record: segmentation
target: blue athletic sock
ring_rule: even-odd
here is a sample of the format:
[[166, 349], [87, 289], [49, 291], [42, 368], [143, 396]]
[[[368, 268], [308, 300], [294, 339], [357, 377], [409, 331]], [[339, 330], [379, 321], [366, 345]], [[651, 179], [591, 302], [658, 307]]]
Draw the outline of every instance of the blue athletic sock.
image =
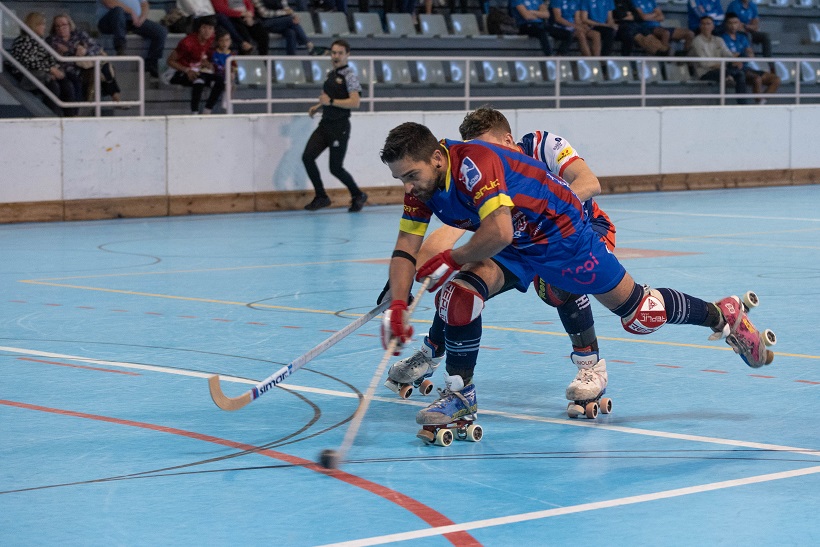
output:
[[[449, 375], [460, 375], [464, 381], [465, 385], [471, 381], [476, 364], [482, 331], [482, 319], [480, 315], [469, 324], [462, 326], [445, 325], [446, 368]], [[470, 284], [486, 302], [488, 296], [488, 287], [481, 278], [470, 272], [461, 272], [454, 278], [463, 280]]]
[[660, 288], [656, 290], [663, 296], [667, 317], [667, 323], [679, 324], [706, 325], [708, 314], [708, 303], [700, 299], [672, 289], [664, 288]]

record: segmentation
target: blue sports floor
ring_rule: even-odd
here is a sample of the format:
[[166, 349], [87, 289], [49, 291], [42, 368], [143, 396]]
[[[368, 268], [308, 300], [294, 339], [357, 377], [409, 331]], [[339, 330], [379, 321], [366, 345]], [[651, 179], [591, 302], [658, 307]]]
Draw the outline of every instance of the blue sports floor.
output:
[[[638, 282], [675, 288], [709, 300], [754, 289], [762, 301], [750, 316], [759, 328], [773, 328], [779, 338], [773, 365], [750, 370], [723, 341], [709, 342], [706, 328], [670, 325], [648, 337], [629, 336], [616, 318], [595, 302], [596, 325], [608, 370], [613, 412], [594, 421], [566, 417], [564, 390], [577, 371], [567, 358], [571, 347], [554, 311], [530, 294], [508, 293], [490, 301], [484, 312], [485, 330], [476, 378], [483, 441], [426, 447], [416, 436], [415, 412], [431, 398], [400, 399], [380, 385], [342, 469], [328, 473], [314, 463], [321, 450], [339, 447], [348, 424], [383, 355], [375, 319], [297, 371], [288, 381], [235, 413], [219, 410], [210, 399], [206, 377], [219, 372], [225, 394], [235, 397], [371, 309], [384, 282], [400, 213], [399, 206], [367, 207], [359, 215], [335, 210], [0, 226], [0, 545], [372, 545], [395, 542], [405, 545], [815, 545], [820, 543], [820, 333], [818, 326], [820, 295], [820, 185], [715, 191], [602, 196], [599, 202], [617, 224], [619, 256]], [[417, 334], [430, 325], [432, 296], [427, 295], [416, 312]]]

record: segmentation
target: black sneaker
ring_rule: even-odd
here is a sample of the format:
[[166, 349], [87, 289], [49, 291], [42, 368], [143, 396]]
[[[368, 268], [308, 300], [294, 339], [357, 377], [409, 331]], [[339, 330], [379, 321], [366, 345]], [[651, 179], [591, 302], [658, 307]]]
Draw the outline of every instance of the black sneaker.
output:
[[361, 211], [366, 202], [368, 198], [367, 194], [362, 192], [357, 196], [352, 198], [351, 205], [348, 210], [350, 212], [357, 212]]
[[331, 205], [331, 199], [327, 196], [316, 196], [311, 202], [304, 207], [304, 209], [310, 211], [314, 211]]

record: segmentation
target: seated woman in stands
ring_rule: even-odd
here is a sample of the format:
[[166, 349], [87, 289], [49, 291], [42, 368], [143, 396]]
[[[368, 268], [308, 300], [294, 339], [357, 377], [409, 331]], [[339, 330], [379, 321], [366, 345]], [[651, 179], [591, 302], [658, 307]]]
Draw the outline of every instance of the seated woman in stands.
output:
[[[94, 56], [105, 56], [103, 48], [84, 31], [76, 28], [74, 21], [66, 12], [54, 17], [50, 34], [45, 41], [60, 55], [71, 57]], [[64, 62], [60, 68], [66, 73], [79, 77], [83, 85], [83, 96], [89, 100], [93, 100], [94, 88], [94, 65], [92, 61]], [[101, 92], [102, 97], [110, 96], [116, 103], [121, 100], [120, 89], [115, 77], [113, 68], [109, 62], [100, 62]]]
[[[18, 37], [13, 42], [10, 53], [30, 74], [44, 85], [63, 102], [74, 102], [79, 100], [82, 95], [82, 84], [78, 76], [67, 73], [60, 68], [60, 64], [43, 45], [30, 35], [28, 29], [22, 28]], [[40, 38], [45, 37], [46, 25], [46, 19], [44, 14], [37, 12], [31, 12], [25, 17], [25, 25]], [[39, 88], [24, 76], [20, 84], [22, 88], [33, 92]], [[63, 108], [62, 113], [66, 116], [76, 116], [79, 110], [75, 108]], [[59, 113], [58, 107], [49, 104], [52, 109]]]

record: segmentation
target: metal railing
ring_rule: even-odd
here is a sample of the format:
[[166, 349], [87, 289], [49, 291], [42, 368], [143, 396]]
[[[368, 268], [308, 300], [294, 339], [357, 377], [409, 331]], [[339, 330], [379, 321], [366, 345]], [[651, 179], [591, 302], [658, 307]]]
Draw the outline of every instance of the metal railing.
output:
[[[499, 57], [420, 57], [410, 61], [402, 57], [390, 56], [356, 56], [350, 60], [360, 70], [366, 67], [366, 79], [362, 101], [372, 113], [377, 105], [396, 101], [425, 104], [444, 101], [463, 104], [465, 111], [485, 102], [529, 101], [535, 103], [540, 100], [549, 101], [557, 108], [562, 108], [562, 102], [596, 102], [595, 106], [606, 106], [607, 102], [628, 100], [644, 108], [649, 101], [702, 100], [716, 100], [723, 106], [728, 100], [745, 99], [792, 99], [794, 104], [800, 104], [802, 99], [820, 99], [820, 58], [754, 58], [742, 60], [763, 65], [778, 63], [786, 78], [785, 84], [794, 85], [794, 92], [736, 94], [727, 88], [726, 64], [740, 62], [737, 58], [669, 57], [531, 57], [521, 58]], [[232, 113], [237, 105], [265, 105], [268, 113], [274, 112], [276, 104], [316, 103], [316, 88], [323, 81], [309, 80], [292, 87], [304, 89], [305, 97], [276, 97], [277, 90], [288, 87], [287, 77], [275, 82], [274, 77], [281, 61], [302, 61], [317, 62], [317, 56], [241, 56], [229, 58], [225, 76], [228, 113]], [[419, 92], [426, 89], [445, 89], [441, 86], [416, 83], [405, 87], [378, 81], [376, 77], [376, 63], [399, 60], [411, 63], [418, 61], [448, 63], [465, 67], [458, 83], [448, 82], [449, 89], [462, 89], [459, 94], [445, 95]], [[658, 82], [667, 80], [654, 74], [662, 63], [683, 63], [687, 73], [689, 63], [715, 63], [720, 65], [720, 76], [715, 93], [664, 93]], [[550, 73], [548, 77], [522, 85], [515, 76], [509, 75], [504, 96], [482, 94], [482, 90], [489, 89], [484, 74], [493, 63], [502, 64], [543, 63], [543, 69]], [[258, 89], [264, 88], [264, 97], [238, 98], [231, 86], [231, 67], [254, 61], [263, 64], [264, 86], [258, 85]], [[613, 81], [603, 72], [608, 62], [622, 66], [626, 62], [631, 73], [620, 80]], [[568, 71], [575, 65], [600, 73], [585, 80], [573, 79]], [[804, 89], [802, 65], [810, 66], [815, 72], [811, 80], [816, 91]], [[683, 85], [701, 80], [691, 77], [674, 82]], [[572, 93], [572, 89], [580, 89], [580, 83], [588, 93]], [[529, 94], [511, 94], [525, 88], [531, 90]], [[612, 93], [616, 86], [628, 92]], [[707, 90], [709, 82], [701, 82]], [[609, 92], [593, 93], [598, 90]]]
[[[139, 116], [145, 116], [145, 101], [144, 60], [138, 56], [119, 56], [115, 57], [99, 56], [66, 57], [61, 55], [54, 50], [39, 36], [30, 29], [6, 6], [0, 3], [0, 46], [3, 43], [4, 18], [14, 22], [22, 32], [26, 32], [51, 54], [58, 62], [67, 62], [88, 61], [94, 63], [94, 101], [85, 101], [67, 102], [62, 100], [57, 96], [8, 52], [4, 48], [0, 47], [0, 58], [8, 62], [20, 72], [24, 78], [30, 82], [51, 101], [56, 105], [62, 108], [94, 107], [95, 117], [101, 117], [102, 107], [119, 107], [135, 106], [139, 107]], [[138, 67], [138, 99], [130, 101], [124, 100], [118, 102], [112, 101], [103, 101], [101, 93], [101, 64], [107, 62], [111, 63], [130, 62], [136, 62]], [[0, 62], [0, 71], [4, 70]]]

